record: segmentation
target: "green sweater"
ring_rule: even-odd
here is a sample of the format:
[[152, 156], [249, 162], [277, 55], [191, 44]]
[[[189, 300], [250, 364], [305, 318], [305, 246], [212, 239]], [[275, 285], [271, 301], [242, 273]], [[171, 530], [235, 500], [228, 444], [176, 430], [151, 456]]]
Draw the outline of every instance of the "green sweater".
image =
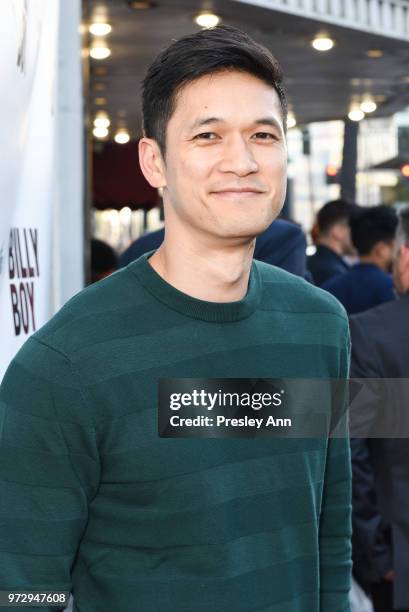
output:
[[157, 401], [159, 378], [335, 378], [347, 376], [349, 353], [348, 325], [344, 310], [332, 296], [297, 277], [272, 266], [253, 260], [248, 290], [242, 301], [217, 303], [194, 299], [166, 283], [148, 263], [149, 252], [122, 270], [80, 292], [24, 344], [5, 374], [0, 395], [0, 590], [72, 590], [75, 612], [347, 612], [350, 581], [350, 449], [347, 439], [232, 438], [216, 439], [162, 438], [158, 436]]

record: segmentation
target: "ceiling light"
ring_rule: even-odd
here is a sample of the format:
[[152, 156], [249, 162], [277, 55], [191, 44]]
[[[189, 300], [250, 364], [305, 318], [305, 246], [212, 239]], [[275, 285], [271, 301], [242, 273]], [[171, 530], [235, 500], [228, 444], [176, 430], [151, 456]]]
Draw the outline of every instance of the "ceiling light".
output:
[[366, 52], [367, 57], [375, 59], [378, 58], [382, 57], [384, 54], [382, 50], [378, 49], [371, 49]]
[[98, 106], [103, 106], [107, 103], [107, 99], [104, 97], [98, 97], [94, 98], [94, 104]]
[[98, 66], [94, 66], [92, 69], [92, 73], [99, 76], [106, 76], [108, 72], [107, 67], [105, 66], [100, 65]]
[[319, 51], [327, 51], [333, 48], [334, 44], [334, 40], [331, 38], [327, 36], [320, 35], [313, 39], [311, 45], [312, 43], [313, 48]]
[[130, 8], [137, 9], [145, 9], [152, 8], [156, 5], [150, 0], [127, 0], [127, 2], [130, 7]]
[[370, 113], [374, 112], [377, 108], [377, 105], [374, 100], [370, 97], [368, 97], [363, 100], [360, 105], [360, 109], [365, 113]]
[[117, 131], [117, 132], [114, 137], [115, 142], [119, 144], [125, 144], [130, 141], [130, 136], [127, 130], [123, 128], [122, 128]]
[[352, 121], [356, 122], [360, 121], [364, 118], [365, 114], [356, 103], [355, 105], [352, 105], [348, 114], [348, 118]]
[[109, 133], [107, 128], [105, 127], [94, 127], [93, 131], [93, 135], [97, 138], [101, 139], [105, 138], [108, 134]]
[[289, 111], [287, 117], [287, 128], [290, 129], [296, 126], [297, 122], [296, 121], [295, 114], [294, 116], [293, 112]]
[[213, 13], [209, 12], [203, 12], [196, 16], [194, 20], [196, 24], [203, 28], [212, 28], [218, 25], [220, 21], [220, 17]]
[[100, 128], [108, 128], [110, 125], [110, 120], [107, 114], [105, 113], [98, 113], [94, 120], [94, 126]]
[[111, 31], [112, 29], [111, 25], [107, 23], [97, 22], [96, 23], [92, 23], [89, 27], [89, 31], [92, 35], [97, 36], [104, 36], [108, 35]]
[[93, 45], [90, 50], [90, 56], [94, 59], [98, 60], [102, 60], [107, 58], [111, 55], [111, 51], [104, 42], [95, 42], [97, 43], [93, 43]]

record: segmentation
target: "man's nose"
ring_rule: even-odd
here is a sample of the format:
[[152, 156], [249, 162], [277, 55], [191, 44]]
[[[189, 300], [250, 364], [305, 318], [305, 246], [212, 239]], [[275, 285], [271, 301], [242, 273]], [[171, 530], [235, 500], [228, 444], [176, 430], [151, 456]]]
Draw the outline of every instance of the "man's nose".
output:
[[225, 142], [223, 150], [222, 158], [219, 164], [220, 171], [233, 173], [239, 176], [244, 176], [258, 171], [258, 165], [251, 149], [251, 144], [248, 142], [241, 136], [236, 136]]

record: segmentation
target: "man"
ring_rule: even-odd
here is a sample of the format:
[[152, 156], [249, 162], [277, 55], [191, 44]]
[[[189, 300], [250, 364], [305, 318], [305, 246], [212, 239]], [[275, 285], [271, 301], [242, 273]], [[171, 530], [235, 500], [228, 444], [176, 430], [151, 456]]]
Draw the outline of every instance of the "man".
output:
[[352, 215], [355, 214], [358, 207], [343, 200], [334, 200], [324, 205], [319, 211], [317, 215], [317, 249], [315, 253], [307, 258], [307, 266], [317, 286], [321, 286], [330, 279], [343, 274], [351, 268], [343, 256], [353, 252], [351, 242], [349, 222]]
[[94, 238], [91, 241], [91, 283], [97, 282], [114, 272], [117, 266], [117, 256], [113, 248], [105, 242]]
[[[278, 218], [261, 234], [257, 238], [253, 258], [282, 268], [294, 274], [307, 278], [309, 274], [306, 269], [306, 238], [301, 228], [295, 224]], [[147, 233], [136, 240], [120, 255], [118, 264], [119, 268], [127, 265], [145, 253], [158, 248], [163, 241], [164, 235], [163, 229]]]
[[[376, 612], [390, 612], [394, 610], [409, 610], [409, 442], [407, 438], [387, 439], [388, 431], [383, 431], [384, 438], [357, 438], [352, 441], [354, 494], [353, 512], [354, 536], [354, 569], [361, 582], [369, 584]], [[395, 249], [394, 280], [399, 299], [379, 306], [351, 318], [352, 355], [351, 374], [357, 378], [370, 378], [409, 379], [409, 209], [401, 213]], [[368, 428], [376, 416], [373, 408], [366, 419]], [[400, 410], [407, 409], [407, 405], [396, 402]], [[388, 410], [393, 409], [389, 399]]]
[[323, 284], [322, 288], [333, 294], [344, 306], [348, 314], [355, 314], [371, 308], [395, 298], [391, 270], [393, 258], [393, 248], [397, 222], [396, 212], [391, 208], [384, 205], [363, 209], [360, 214], [351, 219], [351, 234], [352, 242], [359, 255], [359, 262], [343, 275], [332, 279]]
[[12, 363], [2, 386], [2, 497], [0, 589], [23, 587], [73, 589], [74, 609], [89, 612], [218, 611], [283, 610], [297, 612], [347, 612], [350, 581], [350, 459], [347, 439], [305, 438], [170, 438], [158, 436], [158, 396], [160, 381], [219, 379], [302, 378], [345, 378], [348, 370], [349, 336], [345, 312], [335, 299], [292, 274], [253, 260], [255, 237], [271, 224], [284, 203], [286, 180], [286, 101], [279, 68], [271, 53], [234, 28], [225, 26], [198, 32], [170, 44], [149, 67], [143, 86], [144, 135], [139, 144], [141, 169], [152, 187], [163, 189], [166, 232], [162, 246], [76, 296], [26, 344]]

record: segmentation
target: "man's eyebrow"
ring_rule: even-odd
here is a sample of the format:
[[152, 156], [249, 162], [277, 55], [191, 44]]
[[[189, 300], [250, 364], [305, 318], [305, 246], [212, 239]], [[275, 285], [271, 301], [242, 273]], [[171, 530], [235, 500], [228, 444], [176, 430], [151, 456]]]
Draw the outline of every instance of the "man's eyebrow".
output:
[[276, 128], [281, 131], [282, 127], [282, 126], [278, 120], [272, 117], [267, 117], [256, 120], [254, 123], [257, 125], [268, 125]]
[[194, 121], [189, 128], [189, 130], [193, 130], [198, 128], [199, 127], [214, 123], [217, 123], [224, 122], [224, 120], [220, 118], [216, 117], [207, 117], [203, 118], [199, 118]]
[[[225, 120], [219, 117], [206, 117], [204, 118], [199, 118], [194, 121], [189, 128], [189, 131], [194, 130], [200, 127], [215, 123], [225, 123]], [[254, 125], [268, 125], [272, 127], [276, 128], [280, 131], [282, 130], [282, 126], [278, 120], [272, 117], [264, 117], [254, 121]]]

